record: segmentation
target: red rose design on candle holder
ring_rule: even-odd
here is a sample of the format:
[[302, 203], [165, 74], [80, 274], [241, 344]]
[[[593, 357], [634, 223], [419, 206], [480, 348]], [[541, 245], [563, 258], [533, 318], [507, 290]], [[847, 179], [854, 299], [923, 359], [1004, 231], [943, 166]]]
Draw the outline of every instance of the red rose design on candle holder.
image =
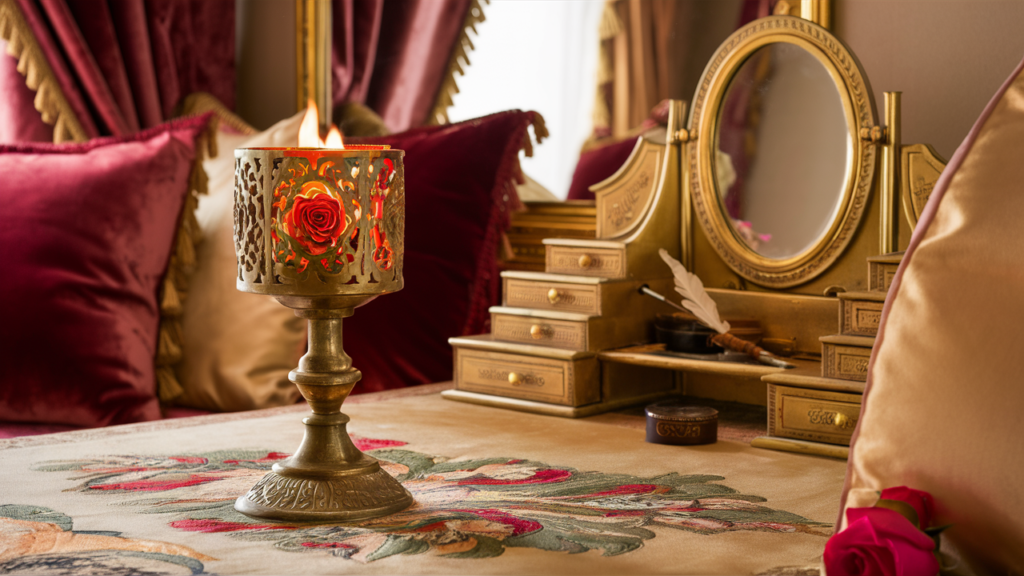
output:
[[290, 211], [282, 219], [285, 232], [299, 243], [310, 255], [320, 255], [337, 246], [338, 241], [347, 227], [348, 223], [342, 202], [332, 194], [325, 183], [318, 181], [311, 181], [303, 184], [299, 194], [295, 198]]

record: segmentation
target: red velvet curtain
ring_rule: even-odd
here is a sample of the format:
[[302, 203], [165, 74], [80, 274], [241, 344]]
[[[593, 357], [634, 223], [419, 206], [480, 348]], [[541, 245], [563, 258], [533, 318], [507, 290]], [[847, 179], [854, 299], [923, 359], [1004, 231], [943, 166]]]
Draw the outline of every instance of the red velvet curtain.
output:
[[455, 46], [463, 30], [467, 13], [472, 7], [472, 0], [333, 0], [332, 96], [336, 107], [348, 102], [364, 104], [378, 113], [390, 131], [398, 132], [427, 123], [448, 67]]
[[[58, 83], [87, 137], [129, 134], [155, 125], [169, 118], [175, 106], [188, 94], [200, 91], [210, 92], [230, 108], [234, 106], [234, 10], [234, 2], [203, 0], [15, 0]], [[5, 56], [0, 64], [0, 89], [4, 95], [0, 117], [30, 117], [37, 112], [26, 107], [24, 78], [20, 90], [16, 85], [15, 59]], [[26, 120], [22, 125], [0, 127], [0, 141], [42, 140], [47, 133], [37, 122]]]

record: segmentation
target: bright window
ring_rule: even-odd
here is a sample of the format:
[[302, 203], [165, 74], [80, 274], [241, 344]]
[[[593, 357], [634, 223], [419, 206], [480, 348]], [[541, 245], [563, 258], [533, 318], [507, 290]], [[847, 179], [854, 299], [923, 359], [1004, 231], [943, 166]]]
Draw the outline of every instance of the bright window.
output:
[[459, 91], [449, 112], [450, 121], [459, 121], [509, 109], [535, 110], [543, 115], [552, 136], [534, 149], [534, 157], [521, 159], [524, 171], [560, 198], [566, 197], [582, 144], [592, 132], [592, 112], [595, 95], [598, 52], [598, 29], [603, 7], [603, 0], [492, 0], [484, 9], [487, 20], [477, 27], [478, 35], [471, 37], [476, 49], [469, 54], [471, 64], [463, 77], [457, 77]]

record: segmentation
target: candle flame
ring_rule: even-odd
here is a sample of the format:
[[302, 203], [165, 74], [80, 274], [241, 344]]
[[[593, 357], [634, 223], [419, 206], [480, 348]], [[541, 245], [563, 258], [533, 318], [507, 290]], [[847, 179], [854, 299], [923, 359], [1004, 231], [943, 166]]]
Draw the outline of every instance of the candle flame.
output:
[[319, 116], [317, 106], [313, 100], [309, 98], [306, 112], [300, 125], [298, 140], [299, 147], [312, 148], [323, 148], [344, 149], [344, 145], [342, 135], [336, 126], [332, 125], [326, 140], [322, 140], [319, 136]]
[[344, 148], [343, 140], [340, 132], [337, 127], [332, 125], [324, 144], [328, 148], [336, 148], [340, 149]]

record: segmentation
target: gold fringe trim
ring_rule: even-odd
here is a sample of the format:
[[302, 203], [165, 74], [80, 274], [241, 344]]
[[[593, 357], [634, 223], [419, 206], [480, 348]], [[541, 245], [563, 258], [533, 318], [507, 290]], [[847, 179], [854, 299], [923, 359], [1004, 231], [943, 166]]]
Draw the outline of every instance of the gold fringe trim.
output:
[[[444, 124], [449, 123], [448, 109], [453, 103], [453, 96], [459, 92], [456, 80], [456, 73], [461, 76], [465, 75], [464, 65], [468, 67], [470, 63], [468, 54], [475, 48], [469, 36], [469, 30], [478, 35], [476, 25], [486, 20], [483, 8], [480, 0], [472, 0], [464, 22], [463, 29], [454, 46], [445, 77], [443, 78], [437, 94], [432, 112], [425, 122], [429, 125]], [[491, 0], [483, 0], [483, 2], [489, 4]]]
[[157, 353], [155, 361], [157, 380], [157, 395], [162, 402], [168, 402], [185, 393], [175, 372], [176, 365], [182, 360], [183, 329], [182, 324], [183, 305], [187, 298], [188, 280], [196, 266], [196, 247], [202, 240], [202, 234], [195, 216], [199, 195], [208, 193], [208, 178], [203, 167], [203, 161], [207, 158], [216, 156], [216, 134], [221, 116], [214, 110], [215, 114], [204, 132], [196, 139], [196, 154], [189, 182], [189, 188], [182, 211], [174, 246], [164, 281], [161, 287], [159, 296], [161, 318]]
[[14, 0], [0, 0], [0, 37], [7, 41], [7, 53], [18, 60], [17, 69], [26, 79], [26, 85], [35, 92], [34, 107], [41, 115], [44, 122], [53, 126], [53, 143], [70, 141], [81, 142], [87, 140], [86, 133], [67, 101], [37, 41]]
[[599, 27], [599, 55], [595, 99], [592, 117], [593, 128], [608, 128], [611, 123], [611, 114], [604, 86], [614, 81], [614, 72], [612, 39], [624, 31], [624, 26], [618, 14], [617, 6], [618, 0], [605, 0], [602, 17]]
[[[231, 111], [212, 94], [205, 92], [196, 92], [185, 97], [174, 109], [174, 117], [198, 115], [208, 112], [213, 112], [215, 117], [223, 124], [231, 127], [243, 135], [256, 135], [259, 131], [248, 124], [240, 117]], [[212, 157], [216, 157], [216, 150], [212, 150]], [[216, 137], [211, 142], [216, 148]]]
[[603, 9], [601, 22], [599, 24], [599, 36], [600, 40], [608, 40], [618, 35], [623, 29], [623, 25], [617, 13], [616, 5], [619, 0], [606, 0]]

